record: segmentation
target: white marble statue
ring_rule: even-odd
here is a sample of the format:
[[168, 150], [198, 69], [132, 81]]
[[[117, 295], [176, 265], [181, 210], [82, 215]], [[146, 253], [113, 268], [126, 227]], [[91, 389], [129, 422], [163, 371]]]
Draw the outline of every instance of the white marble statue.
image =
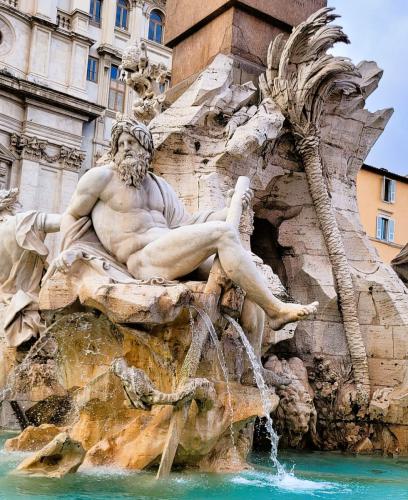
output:
[[61, 216], [56, 214], [48, 214], [32, 211], [14, 214], [17, 205], [18, 189], [9, 190], [0, 190], [0, 332], [10, 347], [16, 347], [33, 337], [37, 337], [41, 329], [40, 317], [38, 311], [38, 297], [40, 283], [43, 273], [48, 250], [44, 243], [46, 233], [57, 232], [60, 226]]
[[[103, 268], [130, 274], [135, 279], [147, 279], [159, 276], [168, 280], [174, 280], [187, 275], [201, 266], [212, 256], [218, 253], [222, 267], [229, 278], [246, 292], [247, 298], [260, 306], [273, 321], [276, 329], [287, 323], [303, 319], [316, 311], [317, 303], [305, 305], [283, 303], [272, 294], [266, 280], [256, 267], [250, 255], [242, 246], [237, 231], [226, 222], [227, 209], [203, 212], [192, 215], [188, 213], [170, 185], [163, 179], [149, 172], [153, 151], [153, 143], [151, 133], [147, 127], [129, 118], [124, 118], [113, 125], [111, 150], [112, 164], [91, 169], [80, 180], [61, 223], [61, 230], [63, 234], [63, 251], [50, 270], [66, 271], [77, 259], [98, 260]], [[249, 189], [242, 198], [243, 207], [247, 207], [253, 194]]]

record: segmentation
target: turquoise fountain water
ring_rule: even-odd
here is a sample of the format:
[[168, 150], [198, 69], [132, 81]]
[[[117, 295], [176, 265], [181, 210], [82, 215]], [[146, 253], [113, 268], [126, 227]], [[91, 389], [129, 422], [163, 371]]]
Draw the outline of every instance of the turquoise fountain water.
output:
[[244, 346], [252, 367], [256, 383], [259, 390], [266, 421], [266, 427], [271, 444], [271, 450], [270, 457], [273, 464], [277, 471], [279, 481], [280, 480], [285, 480], [286, 473], [285, 469], [279, 461], [278, 458], [278, 446], [279, 438], [274, 429], [273, 428], [273, 422], [270, 415], [272, 410], [270, 406], [269, 390], [262, 375], [262, 367], [252, 347], [239, 323], [226, 314], [225, 317], [238, 333]]
[[192, 332], [194, 328], [194, 321], [191, 313], [193, 309], [198, 313], [204, 322], [209, 332], [211, 340], [214, 345], [219, 365], [223, 374], [224, 380], [226, 384], [228, 409], [230, 414], [230, 433], [232, 448], [234, 455], [233, 459], [237, 460], [237, 452], [233, 424], [233, 418], [234, 416], [233, 411], [232, 398], [228, 370], [223, 352], [214, 326], [208, 314], [203, 310], [193, 305], [190, 311], [190, 321]]
[[[158, 499], [175, 500], [228, 499], [235, 500], [288, 499], [344, 499], [351, 500], [365, 498], [372, 500], [406, 500], [408, 496], [408, 459], [392, 459], [369, 457], [356, 457], [333, 453], [280, 453], [280, 459], [289, 471], [296, 462], [296, 478], [293, 473], [287, 474], [284, 481], [277, 479], [276, 470], [272, 468], [268, 454], [256, 454], [251, 457], [255, 470], [231, 475], [204, 474], [187, 472], [180, 474], [172, 473], [170, 479], [156, 482], [154, 473], [125, 472], [111, 468], [81, 469], [78, 473], [58, 479], [13, 476], [9, 474], [26, 454], [0, 451], [0, 500], [26, 499], [45, 500], [61, 499], [66, 500], [86, 500]], [[4, 442], [11, 434], [0, 434], [0, 450]]]

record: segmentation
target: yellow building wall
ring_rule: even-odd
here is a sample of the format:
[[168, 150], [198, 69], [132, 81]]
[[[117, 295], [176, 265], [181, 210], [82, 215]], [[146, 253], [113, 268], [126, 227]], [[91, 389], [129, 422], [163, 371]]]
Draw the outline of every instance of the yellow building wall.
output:
[[[385, 262], [389, 262], [399, 253], [401, 249], [408, 241], [408, 183], [406, 183], [396, 180], [396, 186], [395, 203], [384, 202], [382, 198], [383, 180], [384, 176], [387, 177], [386, 172], [382, 175], [361, 168], [357, 178], [357, 196], [360, 216], [363, 227], [377, 249], [381, 258]], [[376, 238], [376, 217], [382, 213], [395, 220], [395, 231], [393, 243], [384, 242]]]

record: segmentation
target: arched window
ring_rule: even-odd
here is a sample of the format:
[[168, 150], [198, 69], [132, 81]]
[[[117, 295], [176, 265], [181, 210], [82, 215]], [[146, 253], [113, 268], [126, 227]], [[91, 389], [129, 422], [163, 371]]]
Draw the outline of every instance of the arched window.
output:
[[150, 15], [149, 26], [148, 39], [154, 41], [158, 43], [163, 43], [164, 16], [157, 10], [153, 10]]
[[127, 0], [117, 0], [116, 18], [115, 25], [116, 27], [127, 30], [128, 28], [129, 6]]

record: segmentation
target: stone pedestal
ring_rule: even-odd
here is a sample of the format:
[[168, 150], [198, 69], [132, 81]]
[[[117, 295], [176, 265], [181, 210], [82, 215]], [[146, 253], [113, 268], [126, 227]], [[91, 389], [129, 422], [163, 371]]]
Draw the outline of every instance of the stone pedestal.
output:
[[280, 32], [290, 33], [292, 27], [303, 21], [311, 14], [327, 4], [327, 0], [211, 0], [200, 2], [192, 9], [189, 0], [167, 0], [166, 44], [173, 49], [173, 62], [172, 81], [173, 87], [191, 77], [206, 67], [218, 53], [230, 54], [235, 57], [237, 69], [235, 77], [238, 84], [256, 78], [262, 72], [265, 65], [268, 46], [271, 40]]

